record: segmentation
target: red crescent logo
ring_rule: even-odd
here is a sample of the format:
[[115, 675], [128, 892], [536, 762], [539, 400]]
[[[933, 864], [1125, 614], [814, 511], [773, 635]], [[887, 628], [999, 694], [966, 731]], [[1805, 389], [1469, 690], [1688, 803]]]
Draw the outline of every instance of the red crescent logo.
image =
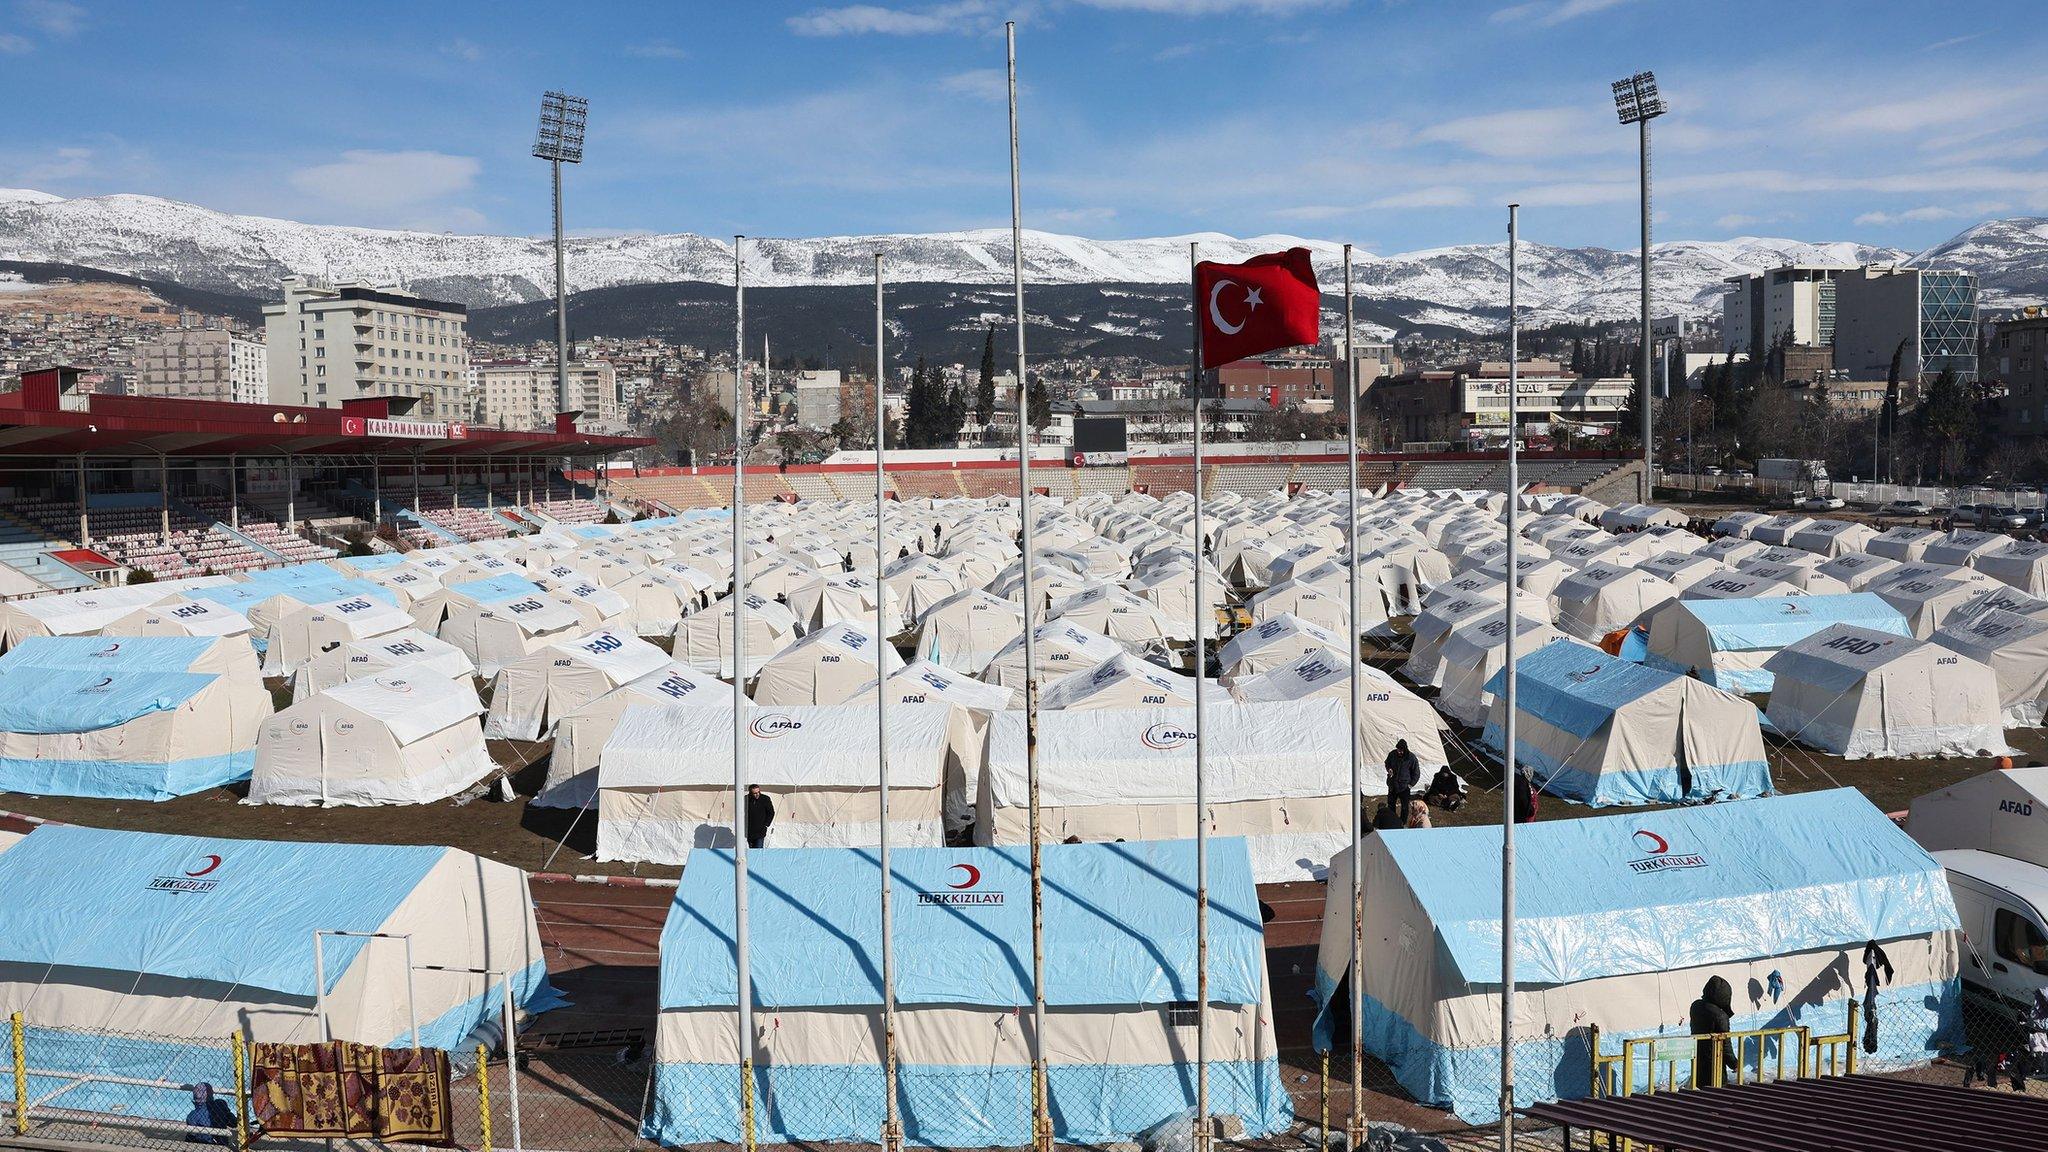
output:
[[190, 877], [198, 877], [207, 875], [218, 868], [222, 862], [222, 857], [217, 854], [208, 854], [204, 858], [207, 862], [203, 867], [195, 871], [189, 871], [184, 874]]
[[981, 878], [981, 872], [975, 865], [962, 863], [951, 866], [952, 870], [965, 871], [967, 878], [963, 883], [949, 883], [949, 887], [953, 889], [963, 889], [975, 887]]
[[1663, 855], [1669, 852], [1668, 842], [1662, 837], [1646, 830], [1638, 830], [1632, 834], [1639, 845], [1643, 847], [1653, 855]]

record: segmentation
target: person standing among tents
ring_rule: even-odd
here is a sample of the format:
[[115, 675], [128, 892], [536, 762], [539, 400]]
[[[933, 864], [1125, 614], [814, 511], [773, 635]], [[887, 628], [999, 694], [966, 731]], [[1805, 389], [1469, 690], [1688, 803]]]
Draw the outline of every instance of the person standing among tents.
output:
[[745, 804], [746, 833], [749, 849], [759, 849], [765, 847], [765, 840], [776, 814], [773, 800], [763, 792], [758, 784], [749, 784]]
[[2048, 1077], [2048, 989], [2035, 989], [2033, 1007], [2025, 1014], [2024, 1021], [2027, 1032], [2027, 1058], [2032, 1074], [2038, 1077]]
[[1715, 1057], [1714, 1049], [1718, 1043], [1724, 1068], [1739, 1075], [1740, 1067], [1734, 1048], [1727, 1040], [1715, 1041], [1712, 1037], [1725, 1034], [1733, 1030], [1732, 987], [1726, 979], [1717, 975], [1707, 980], [1700, 997], [1690, 1004], [1690, 1030], [1697, 1040], [1693, 1077], [1695, 1087], [1708, 1087]]
[[1398, 742], [1385, 760], [1387, 794], [1387, 805], [1404, 820], [1414, 790], [1420, 782], [1420, 762], [1403, 739]]

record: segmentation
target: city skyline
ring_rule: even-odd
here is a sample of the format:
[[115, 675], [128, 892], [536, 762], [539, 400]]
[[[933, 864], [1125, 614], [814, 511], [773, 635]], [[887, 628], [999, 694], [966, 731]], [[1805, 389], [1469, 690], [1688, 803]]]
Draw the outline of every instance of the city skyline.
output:
[[[1674, 111], [1656, 124], [1658, 239], [1782, 236], [1927, 248], [1985, 217], [2048, 212], [2046, 82], [1983, 58], [1986, 34], [1913, 4], [1864, 5], [1850, 22], [1839, 11], [1724, 4], [1710, 12], [1647, 0], [1565, 0], [1432, 6], [1316, 0], [960, 0], [928, 4], [692, 6], [684, 20], [615, 9], [569, 16], [538, 6], [418, 11], [368, 4], [341, 30], [324, 14], [231, 4], [186, 10], [45, 0], [0, 1], [1, 88], [22, 110], [20, 144], [0, 160], [0, 184], [69, 196], [135, 192], [313, 223], [535, 236], [546, 231], [546, 168], [529, 157], [539, 92], [559, 87], [591, 97], [589, 161], [570, 175], [572, 230], [805, 236], [954, 230], [1006, 225], [1001, 21], [1019, 19], [1027, 226], [1109, 239], [1209, 231], [1343, 239], [1384, 254], [1498, 239], [1500, 203], [1522, 201], [1531, 239], [1566, 246], [1634, 247], [1634, 133], [1615, 123], [1607, 81], [1655, 68]], [[2024, 60], [2027, 32], [1998, 33], [2001, 59]], [[1756, 47], [1732, 34], [1767, 23], [1772, 44]], [[1816, 74], [1815, 57], [1856, 64]]]

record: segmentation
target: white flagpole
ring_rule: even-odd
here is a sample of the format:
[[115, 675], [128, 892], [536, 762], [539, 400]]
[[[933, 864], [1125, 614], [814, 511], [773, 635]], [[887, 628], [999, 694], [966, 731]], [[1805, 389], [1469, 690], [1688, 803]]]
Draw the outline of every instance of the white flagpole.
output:
[[1208, 1065], [1209, 1036], [1208, 975], [1207, 812], [1205, 778], [1205, 706], [1206, 656], [1203, 639], [1206, 604], [1203, 562], [1205, 555], [1202, 503], [1203, 442], [1202, 437], [1202, 346], [1196, 271], [1199, 243], [1190, 242], [1190, 314], [1193, 332], [1191, 370], [1193, 429], [1194, 550], [1195, 678], [1194, 800], [1196, 829], [1197, 1008], [1197, 1054], [1195, 1148], [1204, 1152], [1211, 1146]]
[[1033, 555], [1030, 466], [1032, 437], [1029, 418], [1021, 234], [1021, 209], [1015, 21], [1006, 22], [1006, 43], [1015, 315], [1016, 371], [1021, 531], [1020, 535], [1025, 671], [1024, 691], [1031, 893], [1033, 1029], [1032, 1036], [1034, 1149], [1052, 1152], [1052, 1127], [1045, 1050], [1045, 968], [1037, 714], [1038, 684], [1036, 676], [1032, 563]]
[[875, 462], [876, 626], [878, 795], [881, 938], [881, 973], [883, 1008], [885, 1111], [882, 1139], [885, 1152], [897, 1152], [903, 1143], [897, 1104], [896, 1009], [893, 981], [893, 919], [891, 897], [889, 787], [887, 747], [887, 691], [884, 647], [888, 642], [885, 621], [886, 602], [884, 517], [886, 476], [884, 463], [885, 395], [883, 253], [875, 252]]
[[745, 381], [744, 324], [743, 236], [734, 236], [734, 254], [736, 315], [735, 326], [734, 460], [732, 521], [733, 539], [733, 640], [733, 816], [735, 868], [735, 947], [742, 1100], [742, 1146], [751, 1152], [754, 1146], [753, 1103], [753, 1060], [754, 1054], [748, 916], [748, 846], [746, 822], [746, 743], [748, 735], [745, 692], [745, 649], [746, 545], [744, 533], [744, 462], [749, 394]]
[[1350, 1084], [1351, 1107], [1346, 1129], [1349, 1149], [1364, 1147], [1365, 1135], [1362, 1082], [1362, 921], [1363, 771], [1359, 733], [1361, 717], [1360, 589], [1358, 578], [1358, 451], [1356, 417], [1359, 398], [1352, 332], [1356, 325], [1351, 244], [1343, 248], [1345, 312], [1344, 349], [1347, 391], [1348, 539], [1349, 652], [1353, 663], [1349, 678], [1349, 748], [1352, 833], [1351, 888], [1352, 919]]
[[1518, 498], [1518, 325], [1517, 302], [1518, 256], [1518, 204], [1509, 204], [1508, 455], [1506, 553], [1507, 596], [1505, 614], [1504, 729], [1502, 855], [1502, 901], [1501, 1098], [1501, 1152], [1513, 1152], [1515, 983], [1515, 784], [1517, 699], [1516, 642], [1519, 578], [1517, 566]]

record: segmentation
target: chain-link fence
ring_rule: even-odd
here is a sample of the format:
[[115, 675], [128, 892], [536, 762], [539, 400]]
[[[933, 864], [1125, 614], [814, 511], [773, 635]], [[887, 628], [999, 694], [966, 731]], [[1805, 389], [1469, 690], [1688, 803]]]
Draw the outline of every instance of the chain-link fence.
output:
[[191, 1143], [235, 1144], [240, 1113], [243, 1056], [230, 1039], [188, 1039], [109, 1031], [88, 1032], [41, 1027], [16, 1014], [7, 1021], [9, 1068], [5, 1096], [6, 1130], [17, 1136], [134, 1146], [181, 1146]]

